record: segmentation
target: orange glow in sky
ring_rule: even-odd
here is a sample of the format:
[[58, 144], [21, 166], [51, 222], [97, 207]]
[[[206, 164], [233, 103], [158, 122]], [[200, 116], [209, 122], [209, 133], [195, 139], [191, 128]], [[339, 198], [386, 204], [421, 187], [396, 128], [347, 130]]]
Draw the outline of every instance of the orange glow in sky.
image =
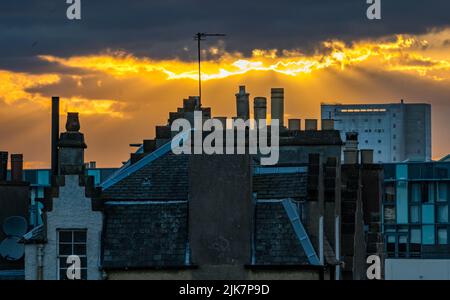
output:
[[[203, 50], [205, 58], [202, 64], [202, 78], [204, 82], [204, 106], [211, 106], [214, 116], [232, 116], [235, 112], [234, 94], [238, 85], [246, 85], [252, 96], [268, 96], [271, 87], [284, 87], [286, 95], [286, 117], [308, 118], [319, 117], [320, 102], [363, 103], [375, 103], [396, 102], [403, 98], [408, 102], [428, 102], [433, 104], [433, 155], [435, 159], [450, 153], [449, 125], [445, 116], [450, 113], [450, 29], [417, 36], [399, 35], [377, 40], [360, 40], [349, 44], [336, 40], [326, 41], [317, 46], [316, 52], [306, 54], [296, 50], [254, 49], [250, 58], [238, 53], [228, 53], [222, 47], [215, 45]], [[85, 56], [59, 57], [43, 55], [38, 59], [63, 67], [61, 71], [45, 74], [31, 74], [0, 70], [0, 136], [4, 137], [0, 144], [0, 148], [25, 154], [26, 166], [43, 167], [49, 164], [50, 97], [55, 94], [62, 97], [62, 114], [68, 111], [78, 111], [88, 145], [87, 160], [97, 160], [99, 166], [119, 166], [120, 162], [128, 158], [128, 145], [153, 136], [155, 125], [166, 123], [169, 111], [174, 111], [188, 95], [197, 95], [197, 71], [195, 62], [187, 62], [176, 59], [158, 60], [146, 57], [138, 57], [122, 51], [107, 50], [103, 52]], [[81, 70], [79, 72], [64, 72], [65, 69]], [[60, 121], [64, 124], [63, 114]]]

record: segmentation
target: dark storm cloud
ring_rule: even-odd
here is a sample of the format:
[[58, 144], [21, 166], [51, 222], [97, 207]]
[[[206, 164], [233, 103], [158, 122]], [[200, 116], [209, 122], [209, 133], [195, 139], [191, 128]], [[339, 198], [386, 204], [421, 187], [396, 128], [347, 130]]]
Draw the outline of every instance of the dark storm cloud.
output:
[[0, 68], [31, 70], [48, 67], [48, 63], [40, 62], [30, 58], [40, 54], [63, 56], [91, 54], [107, 49], [122, 49], [140, 56], [148, 56], [154, 58], [172, 58], [195, 59], [195, 52], [182, 50], [185, 46], [195, 47], [192, 36], [196, 31], [222, 32], [227, 33], [226, 50], [248, 53], [255, 48], [303, 49], [307, 51], [319, 41], [331, 38], [337, 38], [349, 41], [354, 39], [375, 37], [398, 33], [422, 33], [431, 28], [449, 25], [450, 0], [382, 0], [382, 21], [368, 21], [365, 16], [367, 5], [365, 0], [261, 0], [254, 1], [242, 0], [213, 1], [209, 0], [131, 0], [82, 0], [82, 21], [70, 21], [66, 19], [66, 0], [1, 0], [0, 5]]

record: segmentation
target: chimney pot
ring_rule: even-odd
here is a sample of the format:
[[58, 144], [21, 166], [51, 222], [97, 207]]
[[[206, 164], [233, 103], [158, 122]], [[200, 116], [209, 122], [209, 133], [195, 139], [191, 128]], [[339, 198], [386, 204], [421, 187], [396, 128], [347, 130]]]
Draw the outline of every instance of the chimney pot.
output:
[[301, 119], [289, 119], [288, 122], [288, 129], [292, 131], [300, 131], [301, 129]]
[[344, 164], [358, 164], [358, 150], [350, 149], [345, 149], [344, 152]]
[[316, 131], [317, 129], [317, 119], [306, 119], [305, 122], [305, 130], [310, 131]]
[[280, 127], [284, 127], [284, 88], [272, 88], [271, 91], [271, 119], [278, 119]]
[[362, 149], [360, 152], [361, 158], [361, 163], [364, 164], [373, 164], [373, 149]]
[[255, 97], [254, 100], [254, 117], [256, 121], [257, 121], [268, 118], [267, 117], [267, 99], [264, 97]]
[[235, 94], [236, 98], [236, 102], [237, 118], [248, 120], [249, 118], [249, 93], [246, 93], [245, 88], [245, 86], [239, 86], [239, 93]]
[[21, 154], [11, 154], [11, 180], [15, 182], [22, 182], [23, 180], [23, 155]]
[[66, 128], [67, 132], [78, 132], [80, 129], [79, 115], [78, 112], [68, 112], [67, 115]]

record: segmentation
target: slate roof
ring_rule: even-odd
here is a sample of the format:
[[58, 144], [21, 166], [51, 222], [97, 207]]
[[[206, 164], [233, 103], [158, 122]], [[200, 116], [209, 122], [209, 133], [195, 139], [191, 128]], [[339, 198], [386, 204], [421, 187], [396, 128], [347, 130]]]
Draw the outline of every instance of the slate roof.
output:
[[105, 208], [106, 219], [103, 240], [103, 267], [109, 269], [157, 267], [176, 267], [185, 265], [187, 238], [187, 203], [160, 203], [115, 205], [107, 204]]
[[282, 205], [281, 202], [272, 202], [268, 203], [258, 203], [256, 206], [256, 219], [255, 242], [255, 263], [258, 265], [308, 265], [309, 261], [300, 242], [296, 236], [294, 230]]
[[307, 195], [307, 173], [301, 173], [279, 174], [274, 173], [274, 174], [253, 175], [253, 192], [257, 192], [257, 199], [277, 199], [292, 198], [298, 200], [305, 200]]
[[[104, 197], [110, 199], [105, 206], [105, 226], [103, 235], [102, 252], [103, 267], [107, 269], [186, 267], [188, 234], [187, 221], [188, 203], [174, 200], [188, 200], [188, 156], [169, 154], [162, 156], [104, 190]], [[302, 246], [295, 233], [281, 202], [271, 203], [257, 202], [256, 207], [254, 256], [256, 265], [308, 265], [309, 263]], [[306, 197], [307, 174], [303, 172], [286, 174], [280, 173], [253, 175], [253, 191], [257, 193], [258, 199], [277, 199], [292, 198], [300, 201]]]
[[188, 155], [176, 155], [169, 153], [146, 165], [134, 173], [111, 186], [103, 191], [104, 198], [111, 199], [134, 200], [186, 200], [188, 189]]

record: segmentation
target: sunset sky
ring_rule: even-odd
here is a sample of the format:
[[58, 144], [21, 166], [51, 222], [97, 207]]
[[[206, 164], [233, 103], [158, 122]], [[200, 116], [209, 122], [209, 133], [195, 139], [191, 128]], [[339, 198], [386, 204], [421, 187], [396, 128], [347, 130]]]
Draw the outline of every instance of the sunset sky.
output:
[[192, 37], [197, 32], [218, 32], [228, 34], [224, 39], [211, 38], [203, 43], [203, 106], [212, 107], [213, 116], [235, 116], [235, 95], [239, 85], [245, 85], [252, 96], [270, 96], [270, 87], [284, 87], [286, 118], [319, 118], [320, 102], [357, 103], [419, 102], [432, 103], [433, 158], [440, 158], [450, 152], [450, 1], [430, 0], [426, 1], [382, 0], [382, 20], [371, 21], [366, 18], [366, 0], [305, 1], [301, 0], [255, 1], [202, 1], [198, 0], [132, 1], [82, 0], [82, 20], [68, 21], [65, 0], [31, 0], [11, 1], [1, 0], [0, 5], [0, 150], [23, 154], [27, 167], [48, 167], [50, 159], [50, 96], [61, 96], [61, 125], [65, 124], [65, 112], [74, 110], [80, 113], [81, 130], [85, 135], [87, 146], [86, 161], [96, 161], [100, 167], [117, 166], [129, 157], [130, 144], [154, 137], [154, 126], [166, 123], [169, 112], [182, 105], [182, 99], [197, 94], [196, 43]]

